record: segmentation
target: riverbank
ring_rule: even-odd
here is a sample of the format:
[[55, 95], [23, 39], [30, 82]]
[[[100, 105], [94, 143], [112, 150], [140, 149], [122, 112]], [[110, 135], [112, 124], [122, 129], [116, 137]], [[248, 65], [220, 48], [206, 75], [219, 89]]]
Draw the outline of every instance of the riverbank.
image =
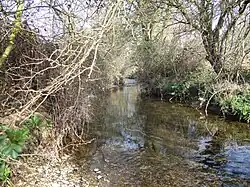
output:
[[226, 84], [221, 87], [218, 92], [216, 89], [212, 89], [212, 87], [217, 87], [211, 84], [210, 87], [206, 87], [196, 84], [198, 85], [187, 86], [188, 82], [187, 83], [183, 82], [184, 83], [169, 83], [165, 86], [161, 86], [157, 85], [149, 87], [147, 84], [143, 83], [144, 87], [142, 85], [142, 96], [147, 97], [159, 98], [168, 102], [172, 102], [185, 104], [200, 111], [202, 116], [206, 116], [210, 113], [215, 114], [228, 120], [237, 121], [248, 123], [250, 119], [250, 88], [249, 84], [235, 85], [237, 84]]

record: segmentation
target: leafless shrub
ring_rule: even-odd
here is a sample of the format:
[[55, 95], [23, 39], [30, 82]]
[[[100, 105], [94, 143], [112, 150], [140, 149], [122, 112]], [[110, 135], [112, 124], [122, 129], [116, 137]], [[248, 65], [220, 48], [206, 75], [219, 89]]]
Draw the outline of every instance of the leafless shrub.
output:
[[91, 103], [98, 90], [102, 90], [106, 85], [106, 75], [105, 70], [106, 66], [102, 64], [99, 49], [102, 44], [103, 38], [106, 32], [110, 30], [112, 21], [116, 14], [119, 3], [111, 3], [102, 12], [102, 16], [99, 20], [99, 25], [93, 29], [85, 30], [71, 30], [71, 34], [66, 34], [55, 41], [47, 41], [30, 30], [23, 30], [16, 38], [15, 42], [16, 46], [5, 64], [1, 69], [1, 115], [4, 116], [13, 113], [18, 113], [19, 115], [30, 114], [38, 110], [46, 111], [53, 119], [57, 146], [61, 146], [65, 137], [69, 137], [72, 141], [77, 139], [81, 140], [83, 133], [84, 125], [89, 122], [91, 115]]

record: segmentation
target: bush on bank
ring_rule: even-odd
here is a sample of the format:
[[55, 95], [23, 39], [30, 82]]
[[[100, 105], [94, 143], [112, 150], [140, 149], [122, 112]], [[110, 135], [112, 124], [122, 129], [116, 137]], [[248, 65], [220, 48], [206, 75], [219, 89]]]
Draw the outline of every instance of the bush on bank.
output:
[[222, 111], [226, 114], [230, 114], [238, 116], [240, 120], [246, 121], [249, 122], [250, 120], [250, 94], [249, 90], [247, 90], [241, 93], [238, 93], [231, 95], [228, 97], [221, 98], [219, 101], [219, 105], [220, 105]]
[[[137, 76], [138, 80], [142, 85], [142, 94], [149, 96], [155, 96], [180, 102], [193, 103], [198, 103], [196, 107], [206, 106], [208, 101], [208, 106], [212, 105], [218, 108], [224, 116], [232, 115], [237, 117], [241, 120], [249, 122], [250, 120], [250, 96], [248, 86], [249, 76], [249, 72], [243, 69], [240, 73], [241, 77], [237, 79], [233, 76], [234, 72], [230, 70], [227, 70], [219, 76], [215, 73], [210, 65], [205, 59], [204, 51], [200, 50], [203, 46], [197, 46], [197, 44], [191, 45], [187, 43], [182, 46], [178, 45], [178, 39], [177, 42], [171, 42], [162, 49], [156, 50], [157, 43], [152, 42], [143, 43], [137, 47], [137, 51], [133, 58], [137, 58], [139, 65], [139, 71]], [[206, 102], [200, 103], [200, 99]], [[217, 85], [224, 85], [222, 87]]]

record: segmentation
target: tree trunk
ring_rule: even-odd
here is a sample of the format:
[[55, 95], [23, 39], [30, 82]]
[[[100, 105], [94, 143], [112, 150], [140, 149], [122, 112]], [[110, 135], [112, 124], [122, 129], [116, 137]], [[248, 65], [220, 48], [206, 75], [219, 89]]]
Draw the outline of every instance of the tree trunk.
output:
[[211, 33], [203, 32], [202, 35], [203, 44], [207, 54], [206, 58], [210, 63], [214, 70], [216, 74], [219, 74], [221, 71], [223, 66], [221, 57], [221, 53], [220, 48], [219, 41], [214, 33]]

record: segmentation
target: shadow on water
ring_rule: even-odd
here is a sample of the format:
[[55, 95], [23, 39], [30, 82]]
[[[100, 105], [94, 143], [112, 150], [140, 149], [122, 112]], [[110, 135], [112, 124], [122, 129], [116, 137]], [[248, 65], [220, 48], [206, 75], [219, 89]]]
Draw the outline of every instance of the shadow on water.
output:
[[92, 131], [97, 135], [98, 139], [96, 142], [95, 150], [88, 158], [88, 167], [91, 172], [96, 169], [101, 170], [104, 180], [100, 180], [100, 186], [246, 186], [250, 185], [250, 131], [246, 124], [225, 122], [224, 120], [216, 117], [211, 117], [206, 120], [199, 120], [199, 113], [191, 108], [180, 105], [149, 99], [143, 100], [138, 96], [139, 88], [132, 82], [129, 86], [112, 92], [109, 96], [98, 103], [99, 114], [96, 118], [96, 123], [92, 127]]

